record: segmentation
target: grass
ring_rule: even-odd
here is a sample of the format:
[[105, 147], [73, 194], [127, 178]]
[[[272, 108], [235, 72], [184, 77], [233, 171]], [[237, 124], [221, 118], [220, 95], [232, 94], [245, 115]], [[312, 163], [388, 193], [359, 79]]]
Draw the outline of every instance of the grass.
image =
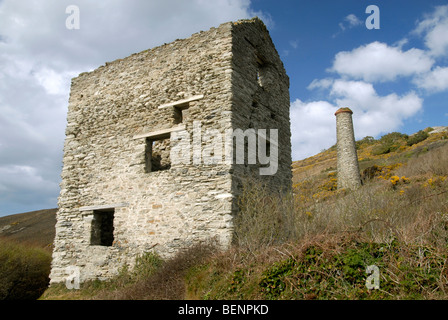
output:
[[[397, 241], [386, 243], [376, 243], [367, 241], [358, 235], [351, 235], [309, 238], [301, 243], [290, 243], [275, 247], [257, 255], [249, 255], [233, 252], [239, 259], [230, 260], [228, 255], [215, 259], [205, 267], [199, 268], [187, 279], [189, 286], [189, 296], [202, 299], [382, 299], [446, 299], [446, 285], [447, 275], [445, 263], [447, 256], [429, 247], [409, 247]], [[379, 267], [380, 290], [369, 290], [366, 285], [367, 276], [365, 268], [371, 264]]]
[[[334, 170], [334, 150], [330, 149], [293, 166], [295, 171], [293, 192], [286, 194], [273, 194], [257, 183], [246, 184], [239, 200], [240, 213], [235, 217], [235, 235], [233, 247], [225, 251], [218, 251], [212, 243], [187, 249], [171, 259], [164, 261], [154, 254], [149, 253], [139, 257], [134, 270], [123, 269], [117, 277], [107, 282], [94, 281], [83, 283], [80, 290], [67, 290], [64, 284], [51, 286], [40, 299], [301, 299], [371, 299], [375, 300], [396, 299], [448, 299], [448, 145], [445, 133], [433, 134], [411, 146], [406, 142], [410, 139], [394, 133], [381, 140], [367, 139], [357, 144], [362, 171], [366, 171], [363, 187], [355, 191], [337, 190], [337, 175]], [[371, 264], [377, 266], [379, 271], [379, 289], [369, 289], [366, 284], [369, 275], [366, 271]], [[394, 144], [393, 151], [383, 154], [375, 154], [376, 147], [381, 143]]]
[[185, 299], [186, 285], [184, 280], [188, 271], [196, 266], [204, 263], [216, 250], [214, 244], [201, 244], [194, 247], [185, 249], [169, 260], [164, 261], [157, 255], [153, 253], [147, 253], [136, 259], [136, 266], [131, 270], [125, 268], [121, 270], [119, 275], [108, 281], [89, 281], [81, 284], [80, 290], [70, 290], [65, 287], [65, 284], [60, 284], [52, 285], [43, 295], [40, 299], [49, 300], [73, 299], [106, 300], [176, 300]]
[[[236, 229], [236, 245], [230, 250], [212, 258], [207, 264], [195, 268], [187, 279], [189, 296], [202, 299], [447, 299], [448, 255], [448, 147], [441, 135], [423, 140], [410, 148], [406, 147], [387, 156], [375, 156], [361, 146], [359, 153], [369, 155], [369, 166], [378, 165], [378, 174], [366, 179], [363, 188], [350, 192], [334, 190], [335, 173], [325, 168], [319, 173], [295, 182], [294, 194], [279, 198], [268, 193], [259, 185], [247, 186], [240, 203], [241, 212], [237, 219], [239, 224]], [[366, 285], [367, 275], [366, 270], [369, 265], [378, 265], [380, 276], [380, 290], [369, 290]], [[314, 158], [317, 167], [321, 156], [329, 165], [328, 157], [331, 150]], [[371, 150], [376, 145], [370, 141], [365, 147]], [[307, 167], [312, 166], [314, 162], [307, 158]]]
[[[448, 178], [448, 169], [444, 160], [448, 150], [447, 146], [414, 157], [399, 166], [392, 166], [386, 170], [390, 177], [400, 176], [398, 181], [376, 175], [356, 191], [348, 192], [329, 189], [326, 198], [315, 198], [310, 192], [304, 201], [300, 192], [280, 196], [271, 193], [259, 184], [246, 185], [240, 198], [240, 214], [236, 217], [235, 243], [228, 251], [220, 252], [212, 246], [191, 248], [170, 260], [161, 262], [153, 257], [142, 259], [141, 270], [154, 270], [150, 272], [133, 270], [140, 276], [121, 275], [94, 292], [93, 299], [316, 299], [448, 299]], [[366, 283], [368, 276], [366, 270], [369, 265], [376, 265], [379, 271], [380, 289], [368, 290]], [[319, 186], [326, 185], [326, 179], [334, 179], [334, 175], [326, 173], [313, 183], [314, 192], [319, 193]], [[92, 293], [92, 283], [80, 290]]]

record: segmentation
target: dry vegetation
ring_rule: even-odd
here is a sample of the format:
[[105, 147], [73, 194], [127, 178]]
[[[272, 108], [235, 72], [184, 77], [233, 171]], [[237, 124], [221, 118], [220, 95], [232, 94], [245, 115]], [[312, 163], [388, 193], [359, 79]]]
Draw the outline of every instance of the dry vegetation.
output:
[[[409, 146], [406, 138], [396, 144], [399, 151], [375, 156], [369, 152], [380, 144], [370, 141], [358, 151], [370, 156], [363, 187], [355, 191], [336, 191], [337, 176], [330, 168], [325, 168], [318, 174], [295, 182], [293, 194], [280, 197], [271, 195], [258, 185], [249, 186], [241, 197], [239, 227], [235, 230], [237, 243], [233, 249], [214, 258], [189, 278], [188, 297], [215, 299], [448, 299], [448, 146], [445, 133], [431, 137]], [[380, 272], [380, 290], [369, 290], [366, 286], [366, 268], [370, 265], [378, 265]], [[314, 162], [307, 158], [307, 167]], [[313, 160], [319, 164], [318, 156]]]
[[[68, 291], [63, 285], [53, 286], [43, 294], [43, 299], [448, 299], [448, 137], [446, 133], [433, 134], [417, 142], [421, 137], [409, 143], [409, 138], [396, 132], [377, 140], [366, 138], [358, 142], [358, 152], [364, 185], [357, 191], [336, 190], [337, 176], [334, 170], [335, 154], [332, 148], [316, 156], [294, 164], [295, 170], [293, 192], [285, 195], [274, 195], [259, 184], [247, 184], [239, 200], [241, 210], [236, 219], [235, 242], [231, 249], [220, 253], [211, 243], [188, 249], [171, 260], [163, 261], [156, 255], [150, 253], [140, 257], [134, 270], [123, 270], [118, 277], [108, 282], [97, 281], [83, 284], [80, 291]], [[369, 264], [378, 266], [380, 273], [380, 290], [369, 290], [366, 286], [366, 268]]]

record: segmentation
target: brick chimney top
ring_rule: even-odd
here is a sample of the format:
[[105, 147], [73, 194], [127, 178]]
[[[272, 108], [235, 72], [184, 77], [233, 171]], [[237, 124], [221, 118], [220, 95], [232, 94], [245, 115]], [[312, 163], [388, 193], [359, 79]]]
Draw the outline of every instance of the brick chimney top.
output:
[[340, 113], [348, 113], [353, 114], [353, 112], [350, 108], [346, 107], [342, 108], [341, 108], [336, 111], [335, 114], [336, 115]]

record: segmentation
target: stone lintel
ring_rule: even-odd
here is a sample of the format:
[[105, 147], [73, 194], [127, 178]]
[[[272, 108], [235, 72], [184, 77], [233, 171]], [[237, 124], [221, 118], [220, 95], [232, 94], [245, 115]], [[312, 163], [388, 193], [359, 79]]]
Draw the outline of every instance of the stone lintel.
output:
[[187, 130], [185, 124], [184, 124], [173, 127], [159, 130], [145, 133], [137, 135], [134, 136], [133, 139], [150, 138], [158, 139], [166, 137], [168, 138], [171, 132]]
[[159, 109], [170, 107], [176, 107], [176, 106], [180, 107], [189, 103], [190, 102], [202, 99], [205, 96], [203, 95], [197, 95], [184, 99], [169, 103], [158, 106], [158, 110]]
[[123, 207], [127, 207], [129, 204], [130, 203], [118, 203], [114, 204], [110, 204], [91, 206], [87, 206], [81, 207], [80, 206], [79, 211], [88, 211], [101, 210], [105, 210]]

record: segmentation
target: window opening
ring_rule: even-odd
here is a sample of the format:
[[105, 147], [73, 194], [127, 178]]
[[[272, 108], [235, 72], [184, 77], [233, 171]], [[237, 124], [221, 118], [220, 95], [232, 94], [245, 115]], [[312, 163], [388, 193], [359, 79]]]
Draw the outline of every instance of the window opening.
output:
[[174, 124], [179, 124], [183, 122], [183, 111], [182, 109], [178, 107], [174, 107], [174, 115], [173, 113], [174, 120]]
[[169, 137], [156, 139], [152, 138], [146, 138], [145, 163], [145, 170], [147, 173], [159, 171], [167, 170], [171, 168], [170, 152], [170, 141]]
[[114, 234], [113, 236], [114, 228], [114, 209], [109, 209], [107, 210], [96, 210], [93, 212], [93, 216], [91, 232], [91, 239], [90, 244], [93, 245], [108, 246], [112, 246], [114, 239]]

